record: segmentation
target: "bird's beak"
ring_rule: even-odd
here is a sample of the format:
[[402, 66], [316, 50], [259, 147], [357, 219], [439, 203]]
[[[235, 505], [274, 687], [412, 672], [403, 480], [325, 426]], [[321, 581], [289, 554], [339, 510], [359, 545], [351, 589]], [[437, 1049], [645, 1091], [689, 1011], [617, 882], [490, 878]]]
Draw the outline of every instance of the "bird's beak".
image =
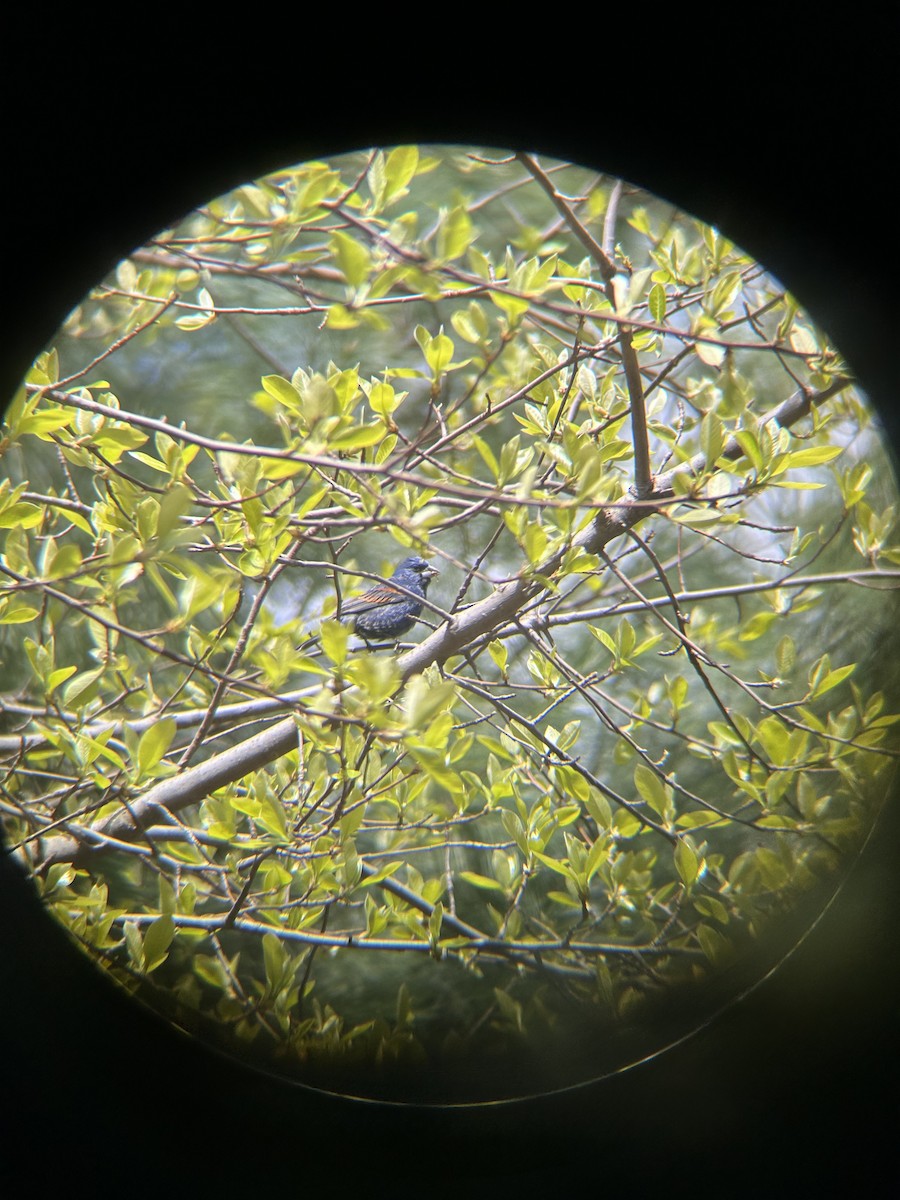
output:
[[440, 571], [436, 568], [430, 565], [428, 565], [423, 573], [426, 573], [428, 580], [440, 574]]

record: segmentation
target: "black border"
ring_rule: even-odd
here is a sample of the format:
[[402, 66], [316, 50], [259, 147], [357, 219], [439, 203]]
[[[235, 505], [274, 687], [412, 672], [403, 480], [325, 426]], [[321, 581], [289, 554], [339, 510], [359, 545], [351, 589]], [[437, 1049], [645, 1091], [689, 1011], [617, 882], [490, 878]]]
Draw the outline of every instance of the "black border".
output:
[[[28, 29], [5, 78], [11, 121], [3, 133], [6, 182], [3, 396], [78, 298], [128, 249], [197, 202], [278, 165], [368, 144], [444, 140], [521, 146], [601, 165], [670, 198], [726, 231], [777, 274], [817, 316], [855, 366], [895, 440], [896, 249], [891, 237], [897, 118], [887, 32], [845, 13], [839, 30], [766, 28], [762, 46], [745, 46], [746, 30], [709, 40], [685, 79], [679, 68], [693, 37], [689, 17], [673, 32], [669, 62], [635, 41], [662, 45], [658, 32], [563, 29], [551, 50], [541, 34], [522, 52], [454, 48], [466, 61], [453, 69], [423, 41], [405, 48], [379, 32], [381, 102], [363, 70], [309, 71], [295, 41], [273, 65], [277, 33], [269, 30], [265, 77], [236, 39], [210, 77], [209, 57], [172, 35], [105, 56]], [[809, 1194], [825, 1183], [875, 1191], [887, 1165], [896, 1178], [900, 878], [896, 870], [900, 819], [891, 806], [839, 898], [793, 957], [751, 996], [688, 1042], [618, 1078], [539, 1101], [470, 1110], [396, 1109], [313, 1094], [235, 1067], [170, 1032], [108, 991], [36, 908], [8, 861], [0, 861], [0, 1122], [7, 1160], [26, 1164], [32, 1182], [76, 1178], [99, 1195], [137, 1191], [313, 1185], [323, 1166], [342, 1187], [442, 1189], [452, 1183], [575, 1189], [686, 1192]], [[782, 95], [783, 125], [774, 129], [763, 120], [770, 95]]]

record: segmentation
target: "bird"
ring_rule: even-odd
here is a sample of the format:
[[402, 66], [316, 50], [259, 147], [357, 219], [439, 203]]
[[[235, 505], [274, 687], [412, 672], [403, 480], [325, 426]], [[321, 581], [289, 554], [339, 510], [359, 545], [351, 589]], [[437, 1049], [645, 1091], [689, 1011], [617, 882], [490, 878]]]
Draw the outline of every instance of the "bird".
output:
[[[409, 556], [401, 561], [388, 582], [380, 582], [360, 595], [352, 598], [341, 607], [340, 620], [354, 619], [354, 632], [367, 642], [397, 639], [414, 625], [422, 610], [422, 603], [417, 597], [425, 598], [429, 582], [440, 572], [419, 556]], [[396, 583], [400, 588], [391, 587]]]

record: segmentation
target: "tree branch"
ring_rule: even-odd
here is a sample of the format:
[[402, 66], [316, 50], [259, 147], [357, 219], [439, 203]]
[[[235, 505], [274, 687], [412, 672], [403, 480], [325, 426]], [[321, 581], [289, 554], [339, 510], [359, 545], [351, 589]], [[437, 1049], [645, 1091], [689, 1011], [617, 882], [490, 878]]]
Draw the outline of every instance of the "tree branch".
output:
[[[621, 322], [618, 327], [618, 339], [623, 362], [631, 410], [632, 438], [635, 458], [634, 489], [637, 499], [645, 499], [651, 494], [653, 483], [650, 466], [649, 445], [643, 387], [639, 364], [629, 327]], [[570, 228], [597, 264], [604, 283], [604, 290], [614, 312], [620, 312], [615, 280], [618, 272], [614, 262], [582, 223], [532, 155], [520, 153], [518, 158], [548, 195]], [[611, 229], [614, 223], [608, 212], [608, 224]]]
[[[573, 541], [547, 558], [536, 570], [528, 570], [496, 589], [492, 594], [451, 618], [398, 660], [403, 682], [432, 665], [440, 665], [469, 646], [474, 641], [505, 624], [546, 587], [541, 579], [555, 575], [571, 547], [596, 555], [615, 538], [655, 511], [652, 501], [671, 497], [675, 475], [699, 473], [706, 464], [701, 452], [687, 462], [659, 477], [651, 500], [603, 507]], [[120, 812], [99, 822], [95, 832], [124, 840], [138, 836], [141, 827], [172, 812], [176, 812], [277, 759], [297, 746], [297, 729], [292, 716], [176, 776], [160, 781]], [[81, 862], [103, 846], [90, 828], [52, 838], [43, 843], [40, 870], [58, 862]], [[773, 410], [766, 419], [787, 428], [851, 384], [851, 380], [841, 377], [819, 393], [798, 392]], [[732, 437], [721, 452], [726, 458], [737, 459], [743, 451]]]

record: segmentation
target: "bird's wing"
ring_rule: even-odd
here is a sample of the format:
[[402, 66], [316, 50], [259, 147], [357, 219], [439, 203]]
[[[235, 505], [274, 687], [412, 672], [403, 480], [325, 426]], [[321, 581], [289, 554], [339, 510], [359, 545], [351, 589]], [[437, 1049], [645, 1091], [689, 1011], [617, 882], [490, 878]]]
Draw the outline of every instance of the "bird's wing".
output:
[[398, 603], [406, 599], [404, 594], [385, 586], [373, 588], [366, 592], [349, 600], [341, 605], [341, 616], [347, 616], [369, 611], [376, 607]]

